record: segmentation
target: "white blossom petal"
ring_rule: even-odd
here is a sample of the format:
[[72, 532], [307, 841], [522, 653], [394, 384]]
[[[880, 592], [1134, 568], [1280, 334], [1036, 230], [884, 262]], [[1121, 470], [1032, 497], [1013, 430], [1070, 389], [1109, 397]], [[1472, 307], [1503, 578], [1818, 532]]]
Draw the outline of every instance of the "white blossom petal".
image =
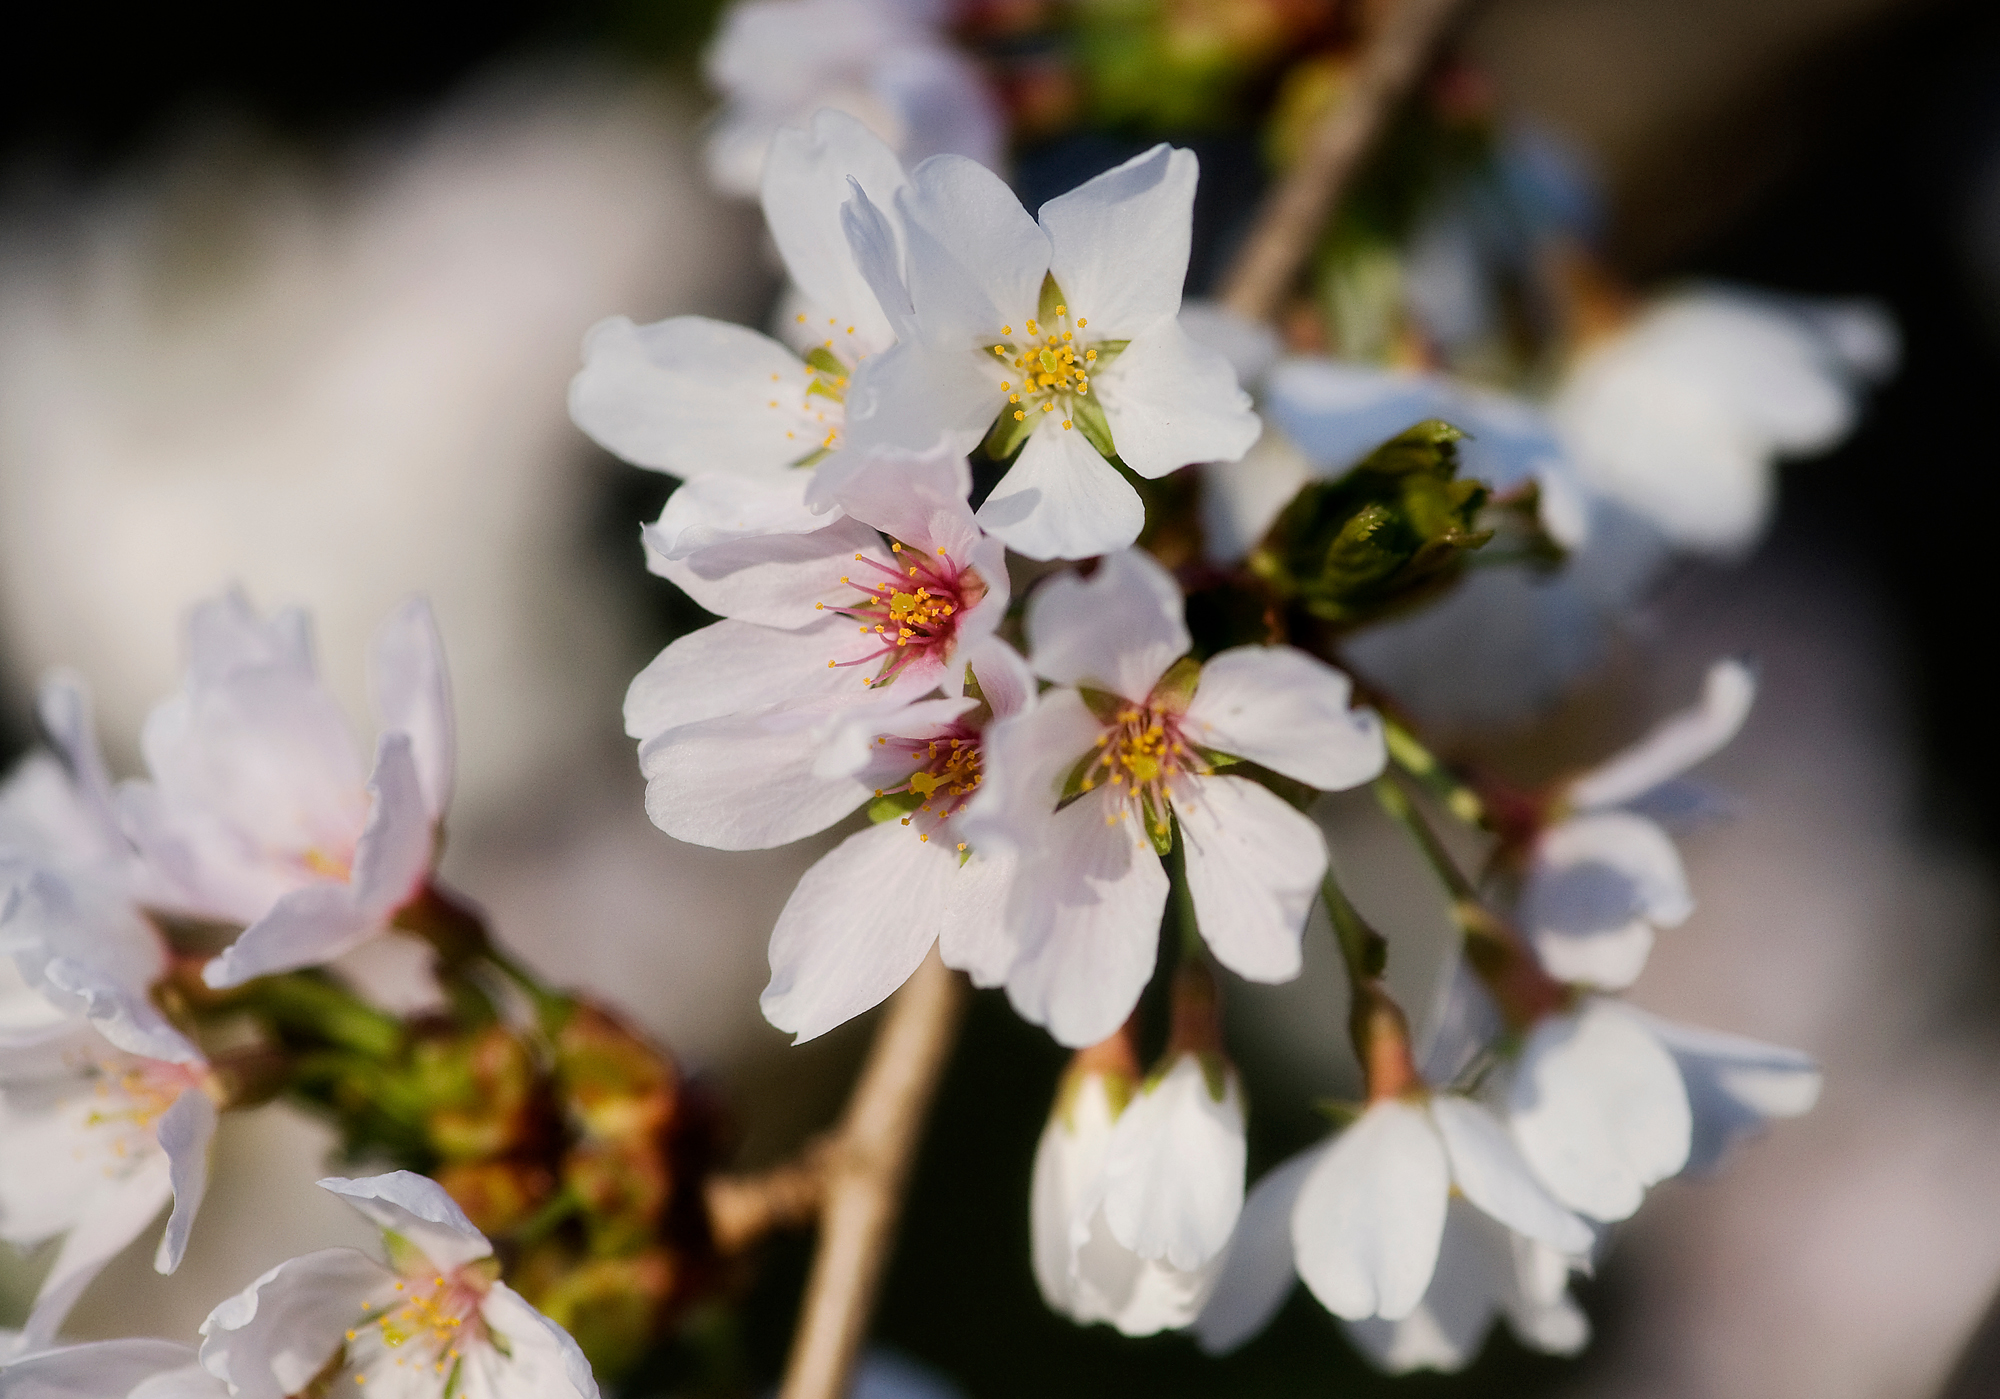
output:
[[1251, 449], [1263, 427], [1224, 356], [1195, 342], [1175, 321], [1166, 321], [1132, 340], [1112, 364], [1091, 380], [1091, 393], [1099, 397], [1120, 459], [1139, 475], [1154, 479], [1193, 462], [1234, 461]]
[[[73, 1305], [104, 1267], [149, 1226], [173, 1195], [169, 1159], [162, 1153], [143, 1161], [125, 1177], [91, 1193], [88, 1207], [68, 1230], [22, 1327], [23, 1350], [38, 1350], [51, 1342]], [[40, 1169], [76, 1169], [72, 1162], [39, 1162]], [[21, 1150], [24, 1144], [10, 1133], [9, 1149]]]
[[1042, 1295], [1052, 1309], [1076, 1319], [1078, 1285], [1073, 1268], [1072, 1225], [1078, 1204], [1099, 1175], [1115, 1115], [1103, 1075], [1085, 1074], [1050, 1116], [1038, 1143], [1030, 1182], [1031, 1264]]
[[1044, 581], [1029, 599], [1026, 617], [1029, 662], [1037, 673], [1060, 684], [1078, 684], [1102, 689], [1142, 703], [1165, 670], [1191, 647], [1180, 589], [1166, 569], [1149, 555], [1133, 549], [1106, 556], [1088, 580], [1066, 571]]
[[1453, 1185], [1479, 1209], [1517, 1233], [1546, 1244], [1571, 1257], [1586, 1257], [1594, 1238], [1591, 1228], [1555, 1201], [1536, 1180], [1499, 1119], [1486, 1107], [1455, 1095], [1438, 1093], [1431, 1098], [1431, 1111], [1451, 1165]]
[[1689, 1156], [1691, 1125], [1688, 1097], [1675, 1062], [1650, 1031], [1623, 1009], [1594, 998], [1576, 1011], [1544, 1019], [1531, 1033], [1507, 1089], [1507, 1112], [1514, 1139], [1538, 1178], [1561, 1203], [1591, 1218], [1608, 1221], [1626, 1218], [1638, 1209], [1647, 1187], [1682, 1170]]
[[505, 1380], [493, 1388], [506, 1396], [533, 1396], [537, 1399], [598, 1399], [599, 1390], [586, 1357], [570, 1334], [504, 1284], [496, 1282], [488, 1291], [479, 1311], [493, 1335], [506, 1338], [506, 1349], [497, 1355]]
[[802, 127], [782, 128], [771, 141], [761, 184], [763, 212], [791, 279], [814, 304], [852, 328], [854, 339], [871, 350], [883, 348], [894, 340], [894, 333], [848, 248], [840, 211], [854, 179], [876, 205], [889, 209], [906, 180], [902, 164], [893, 150], [858, 120], [844, 112], [822, 108]]
[[1559, 980], [1619, 990], [1636, 980], [1652, 947], [1654, 927], [1675, 927], [1690, 915], [1694, 905], [1681, 859], [1671, 839], [1651, 820], [1622, 811], [1599, 811], [1560, 822], [1543, 832], [1535, 845], [1523, 885], [1521, 920], [1543, 966]]
[[[905, 342], [864, 362], [851, 377], [846, 396], [847, 429], [844, 442], [850, 451], [880, 446], [910, 451], [928, 451], [939, 446], [962, 455], [982, 441], [1004, 401], [1002, 365], [990, 356], [941, 352], [924, 343]], [[819, 510], [832, 504], [832, 492], [844, 473], [846, 453], [838, 453], [815, 469], [816, 481], [807, 493], [807, 503]]]
[[1328, 1147], [1317, 1146], [1296, 1155], [1265, 1174], [1250, 1191], [1229, 1244], [1213, 1294], [1192, 1327], [1201, 1350], [1211, 1355], [1229, 1354], [1264, 1330], [1289, 1296], [1297, 1276], [1292, 1239], [1292, 1220], [1299, 1194]]
[[873, 786], [854, 775], [822, 772], [820, 762], [827, 726], [808, 722], [812, 713], [782, 713], [729, 715], [673, 728], [641, 745], [640, 764], [648, 783], [645, 808], [656, 826], [677, 839], [725, 850], [774, 848], [824, 829], [871, 797]]
[[364, 1178], [326, 1177], [315, 1183], [341, 1198], [385, 1232], [397, 1235], [417, 1248], [437, 1268], [447, 1271], [492, 1254], [491, 1244], [440, 1184], [428, 1177], [405, 1169]]
[[1026, 856], [1040, 848], [1059, 801], [1064, 779], [1103, 729], [1074, 690], [1056, 689], [1045, 694], [1029, 708], [991, 722], [982, 735], [982, 780], [977, 792], [954, 820], [968, 841], [984, 853], [1018, 852]]
[[1292, 1221], [1292, 1239], [1300, 1276], [1326, 1309], [1350, 1321], [1378, 1315], [1396, 1321], [1414, 1310], [1431, 1284], [1444, 1226], [1450, 1180], [1445, 1149], [1425, 1108], [1391, 1099], [1371, 1104], [1318, 1160], [1302, 1188]]
[[355, 1249], [335, 1248], [293, 1258], [267, 1271], [242, 1292], [218, 1305], [201, 1324], [200, 1362], [211, 1374], [226, 1382], [237, 1399], [281, 1399], [304, 1392], [342, 1344], [345, 1332], [363, 1315], [363, 1303], [396, 1276], [382, 1264]]
[[455, 718], [443, 646], [433, 614], [424, 598], [412, 598], [403, 603], [376, 631], [369, 653], [369, 678], [377, 719], [385, 731], [408, 734], [427, 813], [434, 821], [442, 819], [449, 805], [455, 774]]
[[1626, 1013], [1648, 1028], [1673, 1057], [1686, 1088], [1692, 1116], [1692, 1143], [1685, 1171], [1698, 1175], [1713, 1171], [1734, 1143], [1762, 1130], [1770, 1119], [1801, 1115], [1817, 1103], [1823, 1076], [1811, 1055], [1735, 1035], [1672, 1022], [1629, 1007]]
[[1162, 1078], [1141, 1090], [1113, 1128], [1102, 1172], [1100, 1203], [1113, 1238], [1141, 1258], [1164, 1261], [1177, 1270], [1190, 1273], [1217, 1258], [1227, 1244], [1243, 1206], [1245, 1165], [1244, 1106], [1234, 1069], [1221, 1067], [1221, 1097], [1212, 1094], [1200, 1056], [1184, 1053]]
[[627, 734], [646, 741], [676, 727], [777, 705], [844, 697], [863, 704], [876, 698], [861, 684], [854, 667], [830, 667], [828, 661], [850, 659], [863, 649], [846, 618], [832, 617], [817, 625], [788, 632], [728, 619], [697, 630], [673, 642], [630, 683], [623, 707]]
[[[849, 453], [848, 464], [832, 494], [835, 502], [851, 516], [910, 548], [962, 558], [980, 544], [980, 532], [966, 498], [971, 486], [970, 468], [963, 455], [938, 446], [927, 452], [901, 452], [888, 449]], [[999, 590], [1004, 603], [1006, 579], [987, 580]]]
[[1326, 842], [1316, 823], [1267, 789], [1246, 779], [1225, 776], [1191, 778], [1176, 788], [1173, 801], [1183, 847], [1188, 885], [1202, 936], [1221, 963], [1249, 980], [1283, 982], [1297, 975], [1301, 965], [1300, 946], [1304, 927], [1327, 866]]
[[[150, 1338], [124, 1338], [57, 1348], [9, 1360], [0, 1349], [0, 1394], [7, 1399], [127, 1399], [145, 1382], [195, 1363], [195, 1350], [178, 1343]], [[214, 1399], [220, 1399], [221, 1387], [203, 1373]], [[155, 1390], [148, 1390], [149, 1399], [167, 1399]]]
[[945, 154], [922, 163], [896, 198], [908, 241], [908, 279], [915, 312], [927, 340], [963, 343], [966, 356], [975, 356], [1008, 324], [1021, 324], [1035, 312], [1050, 258], [1049, 239], [998, 176], [970, 159]]
[[1225, 650], [1203, 664], [1199, 685], [1186, 713], [1183, 730], [1204, 747], [1249, 760], [1322, 790], [1343, 790], [1373, 779], [1384, 767], [1386, 752], [1380, 718], [1372, 710], [1350, 708], [1352, 685], [1347, 675], [1302, 651], [1284, 646], [1243, 646]]
[[1311, 479], [1308, 463], [1283, 433], [1267, 422], [1264, 432], [1238, 461], [1202, 463], [1197, 469], [1201, 479], [1200, 508], [1204, 553], [1210, 562], [1225, 567], [1241, 562], [1268, 531], [1284, 508]]
[[1053, 414], [1044, 414], [1015, 461], [979, 509], [979, 524], [1018, 553], [1037, 560], [1086, 558], [1124, 549], [1136, 540], [1145, 522], [1144, 506], [1136, 492], [1078, 431], [1064, 426]]
[[1064, 293], [1072, 317], [1082, 316], [1097, 338], [1131, 340], [1178, 313], [1189, 256], [1198, 162], [1193, 152], [1159, 144], [1042, 205], [1037, 218], [1053, 249], [1049, 269]]
[[158, 1273], [170, 1274], [178, 1268], [207, 1187], [210, 1148], [218, 1118], [216, 1105], [206, 1092], [194, 1087], [183, 1091], [155, 1125], [156, 1137], [170, 1164], [170, 1184], [175, 1202], [158, 1247], [154, 1266]]
[[940, 957], [948, 967], [966, 972], [977, 987], [1003, 986], [1012, 968], [1018, 950], [1006, 917], [1011, 888], [1019, 863], [1010, 853], [983, 854], [975, 850], [950, 880], [939, 942]]
[[1689, 770], [1724, 747], [1740, 730], [1754, 701], [1756, 682], [1753, 670], [1742, 660], [1728, 659], [1712, 664], [1705, 677], [1702, 696], [1696, 706], [1662, 723], [1638, 744], [1571, 782], [1565, 792], [1572, 806], [1581, 809], [1599, 809], [1635, 800], [1660, 784]]

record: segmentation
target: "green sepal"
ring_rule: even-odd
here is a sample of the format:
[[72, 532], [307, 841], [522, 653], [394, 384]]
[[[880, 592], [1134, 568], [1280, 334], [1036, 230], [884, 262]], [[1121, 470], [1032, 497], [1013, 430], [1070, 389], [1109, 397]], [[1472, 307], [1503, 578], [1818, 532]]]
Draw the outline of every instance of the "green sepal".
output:
[[[1017, 404], [1007, 404], [994, 422], [981, 447], [982, 453], [995, 462], [1007, 462], [1020, 450], [1037, 425], [1035, 414]], [[1019, 420], [1013, 416], [1016, 412], [1024, 414]]]
[[1086, 351], [1096, 351], [1096, 360], [1084, 359], [1085, 374], [1094, 375], [1115, 360], [1131, 344], [1128, 339], [1090, 341], [1086, 346]]
[[1066, 300], [1052, 273], [1046, 273], [1040, 292], [1037, 313], [1038, 323], [1046, 329], [1047, 325], [1057, 319], [1057, 307], [1066, 305]]
[[1092, 392], [1073, 396], [1070, 405], [1070, 415], [1075, 427], [1102, 456], [1113, 459], [1116, 455], [1116, 450], [1107, 419], [1097, 395]]
[[1145, 823], [1147, 837], [1156, 853], [1164, 859], [1174, 850], [1176, 823], [1165, 814], [1156, 809], [1152, 797], [1150, 793], [1142, 797], [1139, 816]]
[[1115, 693], [1088, 686], [1078, 686], [1078, 694], [1094, 717], [1106, 724], [1117, 722], [1119, 715], [1132, 707], [1132, 702]]
[[905, 816], [919, 809], [925, 803], [922, 794], [912, 791], [886, 794], [872, 799], [865, 808], [868, 820], [877, 824]]
[[464, 1368], [464, 1359], [461, 1354], [453, 1363], [448, 1374], [443, 1392], [442, 1399], [458, 1399]]
[[1060, 811], [1084, 795], [1083, 780], [1098, 758], [1098, 750], [1094, 749], [1081, 756], [1066, 775], [1059, 791], [1056, 810]]
[[432, 1266], [427, 1254], [399, 1232], [385, 1229], [382, 1233], [383, 1242], [390, 1266], [399, 1274], [411, 1276], [428, 1269]]
[[1355, 1122], [1367, 1108], [1365, 1104], [1349, 1100], [1331, 1099], [1319, 1099], [1313, 1105], [1313, 1110], [1328, 1121], [1337, 1129], [1343, 1129]]
[[1183, 656], [1172, 664], [1154, 685], [1147, 702], [1149, 707], [1175, 714], [1184, 713], [1193, 699], [1200, 681], [1201, 663], [1190, 656]]
[[823, 446], [815, 448], [792, 463], [791, 467], [797, 469], [809, 468], [814, 466], [831, 454], [832, 449]]

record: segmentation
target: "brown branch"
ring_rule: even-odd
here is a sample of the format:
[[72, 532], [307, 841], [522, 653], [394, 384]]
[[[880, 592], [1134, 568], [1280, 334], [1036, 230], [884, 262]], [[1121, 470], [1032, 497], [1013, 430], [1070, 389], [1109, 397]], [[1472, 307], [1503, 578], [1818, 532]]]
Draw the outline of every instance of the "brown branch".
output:
[[1437, 42], [1462, 0], [1395, 0], [1366, 44], [1349, 88], [1316, 125], [1301, 157], [1263, 200], [1249, 234], [1224, 280], [1219, 298], [1230, 311], [1251, 320], [1270, 321], [1309, 257], [1325, 223], [1399, 103], [1423, 73]]
[[826, 1145], [820, 1237], [779, 1399], [843, 1399], [873, 1306], [899, 1216], [903, 1190], [924, 1123], [960, 1019], [966, 995], [963, 979], [944, 967], [935, 949], [889, 1003], [841, 1124]]
[[804, 1227], [818, 1220], [825, 1193], [826, 1138], [814, 1142], [797, 1158], [760, 1172], [710, 1176], [704, 1188], [712, 1239], [717, 1252], [727, 1257], [741, 1252], [772, 1232]]

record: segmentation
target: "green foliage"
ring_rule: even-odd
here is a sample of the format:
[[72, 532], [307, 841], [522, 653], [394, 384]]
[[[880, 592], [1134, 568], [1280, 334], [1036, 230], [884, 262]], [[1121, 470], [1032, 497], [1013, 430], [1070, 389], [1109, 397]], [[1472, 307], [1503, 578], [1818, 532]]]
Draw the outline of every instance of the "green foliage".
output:
[[1308, 484], [1288, 505], [1249, 557], [1249, 567], [1284, 601], [1297, 604], [1312, 616], [1340, 627], [1353, 627], [1409, 606], [1448, 586], [1463, 568], [1467, 553], [1482, 546], [1491, 535], [1477, 525], [1488, 492], [1482, 482], [1458, 479], [1456, 441], [1464, 434], [1444, 422], [1430, 419], [1389, 440], [1340, 479]]

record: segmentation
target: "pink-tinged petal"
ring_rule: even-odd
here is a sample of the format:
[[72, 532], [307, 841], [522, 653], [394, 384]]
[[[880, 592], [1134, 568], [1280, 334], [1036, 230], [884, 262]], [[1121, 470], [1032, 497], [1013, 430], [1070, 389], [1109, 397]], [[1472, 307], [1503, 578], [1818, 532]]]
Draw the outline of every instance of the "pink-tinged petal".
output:
[[641, 746], [641, 769], [648, 781], [646, 808], [654, 823], [674, 838], [716, 849], [735, 850], [772, 848], [820, 831], [847, 815], [871, 796], [874, 787], [854, 774], [822, 773], [819, 766], [827, 731], [799, 714], [725, 716], [673, 729]]
[[1578, 1011], [1545, 1019], [1531, 1033], [1507, 1090], [1507, 1112], [1514, 1139], [1539, 1180], [1559, 1202], [1595, 1220], [1624, 1219], [1636, 1211], [1649, 1186], [1682, 1170], [1690, 1151], [1691, 1117], [1687, 1094], [1673, 1058], [1645, 1026], [1623, 1009], [1603, 1000], [1590, 1000]]
[[1562, 981], [1620, 990], [1636, 980], [1650, 954], [1655, 926], [1675, 927], [1692, 912], [1693, 903], [1683, 865], [1671, 838], [1653, 821], [1624, 811], [1607, 811], [1573, 817], [1546, 830], [1536, 844], [1522, 890], [1521, 923], [1545, 968]]
[[1151, 1083], [1129, 1104], [1113, 1130], [1103, 1168], [1101, 1205], [1113, 1238], [1142, 1258], [1163, 1261], [1178, 1271], [1192, 1272], [1216, 1258], [1228, 1243], [1243, 1205], [1245, 1160], [1244, 1107], [1235, 1071], [1224, 1067], [1221, 1097], [1212, 1094], [1203, 1065], [1196, 1055], [1183, 1055], [1159, 1081]]
[[1262, 424], [1225, 357], [1191, 339], [1175, 321], [1166, 321], [1134, 339], [1110, 367], [1091, 379], [1091, 393], [1100, 398], [1119, 458], [1141, 476], [1154, 479], [1193, 462], [1237, 461], [1247, 453], [1262, 433]]
[[1300, 972], [1302, 933], [1327, 865], [1325, 840], [1316, 823], [1267, 789], [1246, 779], [1220, 776], [1190, 779], [1176, 787], [1173, 803], [1183, 843], [1188, 884], [1202, 936], [1221, 963], [1248, 979], [1269, 982], [1289, 980]]
[[911, 452], [883, 449], [852, 452], [849, 465], [832, 493], [834, 501], [851, 516], [912, 549], [962, 559], [981, 537], [966, 498], [971, 486], [970, 468], [963, 455], [938, 445], [927, 451]]
[[923, 343], [904, 342], [864, 362], [851, 378], [846, 398], [847, 425], [843, 450], [817, 466], [806, 502], [815, 509], [828, 508], [847, 472], [859, 466], [852, 453], [877, 447], [925, 453], [938, 447], [962, 455], [981, 442], [1007, 398], [999, 386], [1009, 369], [999, 360], [970, 353], [940, 352]]
[[1292, 647], [1243, 646], [1223, 651], [1203, 664], [1198, 688], [1187, 712], [1183, 731], [1207, 748], [1246, 759], [1322, 790], [1343, 790], [1373, 779], [1383, 769], [1386, 753], [1380, 719], [1373, 711], [1350, 708], [1352, 685], [1345, 674]]
[[414, 597], [401, 605], [377, 630], [369, 653], [369, 677], [377, 718], [384, 731], [408, 734], [426, 809], [433, 822], [442, 818], [448, 807], [455, 776], [455, 720], [450, 683], [441, 637], [427, 601]]
[[940, 839], [920, 840], [920, 830], [893, 819], [852, 835], [813, 865], [800, 880], [774, 926], [769, 952], [772, 977], [759, 1002], [772, 1025], [793, 1034], [795, 1044], [813, 1039], [877, 1005], [902, 985], [922, 962], [942, 931], [959, 869], [959, 853]]
[[1034, 316], [1050, 256], [1049, 239], [999, 177], [970, 159], [946, 155], [927, 160], [911, 174], [910, 183], [895, 199], [903, 219], [908, 249], [908, 285], [925, 340], [971, 354], [1010, 324], [1022, 329], [1026, 318]]
[[131, 850], [119, 823], [108, 774], [97, 737], [88, 687], [80, 678], [63, 670], [46, 675], [37, 689], [36, 718], [59, 754], [69, 779], [66, 787], [75, 815], [84, 819], [70, 824], [77, 838], [76, 854], [116, 860], [127, 858]]
[[871, 349], [886, 346], [894, 336], [874, 293], [849, 251], [842, 227], [841, 206], [850, 196], [850, 179], [878, 206], [890, 208], [907, 179], [896, 153], [852, 115], [822, 107], [803, 128], [784, 127], [771, 139], [762, 177], [762, 203], [768, 226], [792, 280], [814, 304], [841, 320], [840, 341], [850, 335]]
[[158, 1273], [170, 1274], [178, 1268], [207, 1187], [210, 1148], [217, 1122], [217, 1111], [213, 1100], [198, 1088], [185, 1089], [155, 1124], [156, 1137], [170, 1164], [170, 1183], [175, 1203], [158, 1247], [154, 1266]]
[[315, 675], [309, 618], [297, 608], [280, 609], [268, 621], [260, 617], [241, 587], [232, 586], [221, 594], [197, 604], [188, 617], [189, 682], [196, 688], [219, 684], [241, 671], [271, 669], [291, 672], [304, 679]]
[[584, 339], [584, 366], [570, 383], [569, 410], [575, 424], [602, 446], [632, 464], [686, 477], [709, 473], [779, 473], [818, 449], [830, 430], [841, 427], [839, 406], [818, 395], [808, 395], [814, 372], [782, 344], [746, 327], [688, 315], [641, 327], [619, 315], [596, 324]]
[[418, 1249], [438, 1269], [448, 1271], [492, 1254], [492, 1245], [439, 1183], [427, 1177], [405, 1169], [365, 1178], [326, 1177], [315, 1183], [341, 1198], [385, 1232], [396, 1234]]
[[481, 1307], [481, 1317], [493, 1335], [506, 1338], [506, 1349], [497, 1356], [505, 1393], [539, 1399], [598, 1399], [599, 1390], [587, 1359], [570, 1334], [501, 1282], [491, 1286]]
[[1673, 1056], [1687, 1091], [1692, 1117], [1692, 1137], [1686, 1173], [1700, 1175], [1714, 1170], [1735, 1143], [1761, 1132], [1771, 1119], [1796, 1116], [1812, 1109], [1819, 1096], [1823, 1078], [1815, 1061], [1806, 1053], [1721, 1032], [1680, 1024], [1628, 1007], [1625, 1012], [1648, 1029]]
[[1756, 680], [1752, 668], [1742, 660], [1730, 659], [1714, 663], [1707, 673], [1698, 705], [1662, 723], [1638, 744], [1573, 781], [1566, 790], [1570, 804], [1581, 809], [1603, 808], [1635, 800], [1660, 784], [1688, 770], [1723, 748], [1740, 730], [1755, 699]]
[[[940, 957], [948, 967], [966, 972], [977, 987], [1003, 986], [1012, 969], [1018, 948], [1006, 917], [1012, 884], [1018, 869], [1018, 859], [1008, 854], [983, 854], [974, 850], [951, 878], [939, 942]], [[955, 827], [947, 825], [944, 840], [948, 849], [954, 845]]]
[[980, 525], [1017, 552], [1034, 559], [1082, 559], [1123, 549], [1136, 539], [1144, 524], [1144, 507], [1136, 492], [1077, 430], [1064, 427], [1056, 414], [1045, 414], [1018, 457], [977, 513]]
[[956, 819], [964, 837], [983, 853], [1032, 852], [1044, 843], [1059, 802], [1064, 779], [1082, 756], [1090, 750], [1102, 727], [1074, 690], [1060, 689], [1047, 693], [1026, 710], [994, 720], [982, 734], [982, 781], [978, 790]]
[[1004, 719], [1024, 711], [1032, 704], [1036, 696], [1035, 680], [1024, 659], [1011, 646], [995, 637], [987, 636], [966, 649], [966, 663], [973, 673], [982, 695], [997, 719]]
[[675, 583], [703, 608], [726, 618], [794, 631], [826, 620], [826, 609], [853, 603], [861, 594], [841, 579], [855, 575], [858, 554], [886, 565], [889, 557], [875, 530], [855, 520], [813, 513], [802, 504], [808, 474], [799, 471], [777, 479], [703, 476], [683, 484], [669, 499], [659, 520], [642, 531], [649, 570]]
[[1023, 852], [1008, 913], [1021, 949], [1007, 980], [1010, 1001], [1024, 1018], [1045, 1026], [1059, 1043], [1078, 1048], [1104, 1040], [1125, 1020], [1153, 972], [1168, 879], [1150, 845], [1125, 822], [1110, 816], [1117, 809], [1101, 796], [1086, 796], [1048, 820], [1043, 841]]
[[163, 1372], [140, 1382], [125, 1399], [228, 1399], [228, 1387], [211, 1375], [196, 1362]]
[[1327, 1148], [1320, 1145], [1294, 1156], [1265, 1174], [1249, 1192], [1224, 1258], [1213, 1294], [1192, 1327], [1201, 1349], [1212, 1356], [1230, 1353], [1263, 1331], [1289, 1296], [1297, 1276], [1292, 1240], [1292, 1218], [1301, 1189]]
[[200, 1362], [208, 1372], [226, 1383], [237, 1399], [282, 1399], [302, 1393], [344, 1343], [345, 1332], [365, 1314], [363, 1304], [394, 1281], [395, 1273], [357, 1249], [335, 1248], [293, 1258], [267, 1271], [242, 1292], [218, 1305], [201, 1325]]
[[1029, 599], [1026, 621], [1030, 665], [1041, 675], [1060, 684], [1075, 684], [1106, 690], [1138, 703], [1145, 700], [1162, 674], [1191, 647], [1180, 589], [1166, 569], [1150, 556], [1134, 549], [1108, 555], [1088, 580], [1066, 572], [1045, 580]]
[[378, 742], [376, 765], [368, 787], [373, 801], [367, 826], [357, 846], [352, 875], [353, 894], [357, 907], [376, 920], [384, 919], [417, 893], [431, 869], [435, 846], [435, 829], [422, 784], [414, 744], [403, 734], [385, 733]]
[[1521, 1235], [1537, 1240], [1572, 1258], [1586, 1257], [1595, 1237], [1588, 1226], [1560, 1204], [1538, 1183], [1499, 1119], [1487, 1107], [1451, 1094], [1437, 1094], [1431, 1100], [1432, 1117], [1445, 1144], [1455, 1187], [1482, 1211]]
[[1444, 1147], [1424, 1107], [1396, 1100], [1373, 1103], [1320, 1157], [1303, 1186], [1292, 1219], [1292, 1241], [1300, 1276], [1326, 1309], [1350, 1321], [1378, 1315], [1396, 1321], [1414, 1310], [1432, 1282], [1444, 1226], [1450, 1179]]
[[[7, 1399], [125, 1399], [144, 1382], [194, 1364], [195, 1350], [177, 1343], [149, 1338], [126, 1338], [63, 1347], [11, 1360], [0, 1347], [0, 1394]], [[211, 1394], [219, 1398], [225, 1391], [204, 1373]]]
[[235, 942], [204, 966], [204, 983], [218, 990], [241, 985], [257, 977], [319, 964], [356, 947], [380, 929], [381, 922], [358, 907], [348, 883], [312, 883], [281, 896], [266, 914], [239, 935]]
[[1037, 218], [1052, 248], [1050, 269], [1066, 297], [1070, 316], [1087, 319], [1092, 337], [1131, 340], [1179, 311], [1188, 262], [1198, 164], [1193, 152], [1161, 144], [1042, 205]]
[[875, 697], [860, 683], [868, 668], [829, 666], [828, 661], [849, 661], [869, 648], [846, 618], [831, 617], [816, 626], [788, 631], [727, 620], [696, 630], [671, 644], [631, 682], [624, 702], [626, 733], [643, 742], [680, 726], [728, 715], [764, 710], [773, 706], [842, 698], [864, 703]]
[[[173, 1195], [169, 1160], [163, 1153], [145, 1161], [124, 1178], [91, 1194], [89, 1207], [69, 1229], [22, 1328], [22, 1350], [34, 1351], [50, 1344], [74, 1304], [107, 1263], [144, 1231]], [[43, 1169], [92, 1169], [63, 1163], [47, 1162]], [[24, 1145], [10, 1135], [9, 1149], [18, 1150]]]

